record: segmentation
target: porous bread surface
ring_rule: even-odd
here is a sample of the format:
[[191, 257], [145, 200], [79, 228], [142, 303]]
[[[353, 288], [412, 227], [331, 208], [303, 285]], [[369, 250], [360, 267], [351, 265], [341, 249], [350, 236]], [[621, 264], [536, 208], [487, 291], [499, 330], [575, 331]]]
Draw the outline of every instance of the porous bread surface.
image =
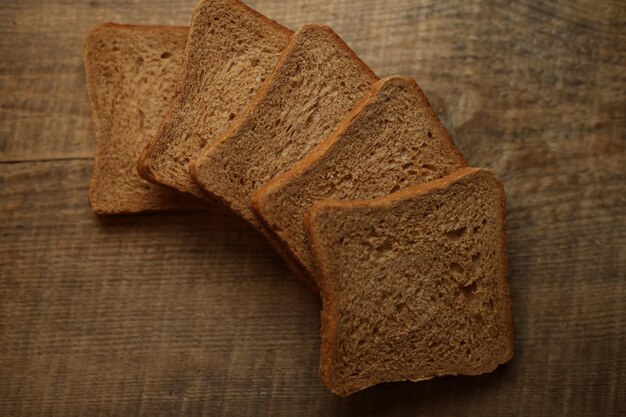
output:
[[409, 188], [375, 200], [320, 202], [313, 206], [306, 220], [314, 254], [321, 273], [320, 285], [323, 302], [322, 322], [321, 377], [330, 390], [339, 395], [346, 395], [381, 382], [408, 380], [418, 381], [442, 375], [466, 374], [471, 375], [489, 372], [513, 356], [513, 329], [507, 270], [503, 186], [492, 172], [484, 169], [464, 168], [442, 179]]
[[429, 104], [427, 98], [413, 79], [399, 76], [393, 76], [378, 81], [364, 100], [363, 99], [333, 133], [293, 168], [268, 182], [252, 197], [253, 207], [260, 218], [285, 246], [291, 255], [315, 281], [315, 268], [304, 228], [304, 216], [314, 202], [326, 199], [364, 199], [382, 196], [410, 186], [439, 178], [467, 165], [463, 158]]
[[191, 165], [192, 175], [203, 189], [262, 231], [262, 226], [252, 211], [250, 200], [252, 193], [269, 180], [290, 168], [326, 137], [368, 91], [378, 78], [330, 28], [319, 25], [305, 25], [294, 34], [275, 69], [238, 123], [219, 139], [208, 146]]
[[197, 4], [192, 20], [181, 75], [171, 107], [157, 133], [144, 149], [138, 163], [138, 169], [141, 176], [153, 182], [159, 183], [206, 198], [204, 194], [192, 180], [188, 170], [189, 163], [207, 143], [213, 140], [226, 130], [254, 96], [263, 82], [273, 69], [292, 32], [275, 22], [270, 20], [236, 0], [202, 0]]
[[94, 28], [85, 38], [83, 52], [85, 70], [92, 111], [96, 141], [96, 148], [93, 172], [89, 190], [89, 199], [92, 210], [100, 214], [106, 214], [203, 207], [201, 202], [165, 187], [152, 184], [139, 177], [136, 168], [136, 161], [145, 143], [155, 132], [168, 107], [174, 93], [188, 31], [186, 27], [141, 26], [123, 25], [108, 23]]

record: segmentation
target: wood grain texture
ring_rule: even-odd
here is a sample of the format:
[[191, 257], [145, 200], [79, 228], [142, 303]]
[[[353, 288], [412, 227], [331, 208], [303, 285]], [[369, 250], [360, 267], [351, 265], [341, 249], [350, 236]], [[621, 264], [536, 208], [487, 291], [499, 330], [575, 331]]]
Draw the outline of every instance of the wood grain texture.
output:
[[399, 416], [424, 415], [626, 415], [626, 409], [626, 53], [626, 3], [619, 1], [519, 1], [341, 0], [249, 1], [253, 7], [292, 28], [315, 21], [331, 25], [380, 76], [398, 73], [415, 77], [472, 165], [492, 167], [505, 181], [511, 286], [517, 340], [514, 360], [490, 375], [382, 385], [341, 400], [326, 392], [317, 375], [319, 344], [319, 300], [295, 280], [259, 236], [237, 220], [213, 213], [160, 214], [97, 218], [89, 211], [86, 195], [94, 146], [80, 53], [83, 35], [94, 24], [109, 20], [133, 23], [188, 24], [195, 1], [120, 1], [24, 0], [0, 6], [0, 243], [0, 415], [112, 416], [322, 415]]

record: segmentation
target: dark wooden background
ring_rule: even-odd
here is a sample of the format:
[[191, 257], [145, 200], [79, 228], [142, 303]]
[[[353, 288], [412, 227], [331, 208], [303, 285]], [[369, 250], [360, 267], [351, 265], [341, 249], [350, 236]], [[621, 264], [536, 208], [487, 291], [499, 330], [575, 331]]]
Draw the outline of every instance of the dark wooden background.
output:
[[447, 377], [428, 382], [385, 384], [341, 400], [327, 392], [318, 378], [319, 300], [294, 278], [261, 238], [236, 219], [210, 213], [160, 214], [98, 218], [89, 211], [86, 193], [91, 170], [94, 141], [80, 53], [82, 37], [91, 26], [104, 21], [188, 25], [195, 1], [121, 1], [19, 0], [0, 5], [0, 416], [195, 416], [199, 415], [384, 416], [626, 415], [626, 5], [625, 1], [371, 0], [250, 0], [252, 6], [293, 29], [306, 22], [329, 23], [379, 75], [402, 74], [416, 77], [472, 165], [493, 167], [506, 183], [511, 286], [517, 339], [515, 359], [492, 374], [479, 377]]

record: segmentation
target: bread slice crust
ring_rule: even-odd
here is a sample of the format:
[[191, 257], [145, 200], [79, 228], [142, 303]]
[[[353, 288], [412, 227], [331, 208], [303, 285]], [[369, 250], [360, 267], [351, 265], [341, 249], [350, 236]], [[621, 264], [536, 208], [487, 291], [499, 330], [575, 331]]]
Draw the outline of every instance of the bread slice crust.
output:
[[252, 196], [252, 206], [259, 220], [272, 231], [290, 255], [315, 282], [315, 269], [303, 224], [304, 215], [315, 201], [327, 199], [357, 199], [378, 197], [409, 186], [439, 178], [466, 166], [465, 160], [432, 109], [425, 95], [413, 79], [399, 76], [391, 76], [378, 81], [329, 137], [323, 141], [302, 160], [289, 170], [269, 181]]
[[[343, 396], [382, 382], [406, 380], [419, 381], [442, 375], [474, 375], [489, 372], [512, 358], [514, 348], [513, 321], [507, 273], [504, 188], [492, 171], [466, 167], [441, 179], [411, 187], [379, 199], [352, 201], [326, 201], [316, 203], [304, 220], [319, 270], [323, 304], [320, 376], [332, 393]], [[396, 245], [405, 245], [398, 256]], [[488, 209], [489, 213], [479, 213], [477, 208]]]
[[[89, 200], [92, 210], [99, 214], [114, 214], [177, 209], [198, 209], [208, 207], [205, 203], [162, 186], [152, 184], [140, 178], [135, 169], [137, 158], [147, 139], [154, 134], [160, 120], [168, 109], [168, 101], [172, 99], [188, 31], [187, 27], [128, 25], [105, 23], [93, 28], [83, 40], [83, 57], [87, 88], [91, 106], [96, 142], [93, 174], [90, 181]], [[161, 87], [156, 92], [152, 85]]]
[[245, 108], [274, 66], [292, 33], [289, 29], [266, 17], [237, 0], [201, 0], [196, 7], [192, 19], [181, 72], [174, 99], [156, 134], [145, 146], [137, 162], [137, 170], [142, 177], [152, 182], [168, 186], [204, 199], [210, 199], [191, 178], [188, 169], [189, 161], [196, 157], [204, 146], [225, 131]]

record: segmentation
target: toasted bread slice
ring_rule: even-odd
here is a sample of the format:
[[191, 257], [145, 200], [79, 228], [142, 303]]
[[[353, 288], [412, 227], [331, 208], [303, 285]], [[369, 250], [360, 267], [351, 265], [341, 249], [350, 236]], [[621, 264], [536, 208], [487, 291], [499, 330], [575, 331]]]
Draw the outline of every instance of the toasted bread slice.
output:
[[407, 187], [442, 177], [466, 165], [463, 158], [429, 104], [427, 99], [415, 81], [405, 77], [394, 76], [380, 80], [333, 133], [292, 169], [268, 182], [252, 197], [253, 207], [261, 219], [283, 244], [288, 252], [308, 275], [315, 279], [315, 269], [303, 223], [304, 215], [316, 201], [327, 199], [364, 199], [382, 196]]
[[157, 133], [145, 147], [138, 162], [138, 169], [141, 176], [153, 182], [166, 185], [202, 198], [207, 198], [190, 177], [188, 169], [189, 163], [207, 143], [213, 140], [226, 130], [254, 96], [263, 82], [273, 69], [292, 32], [273, 21], [263, 16], [236, 0], [201, 0], [194, 11], [181, 74], [174, 100]]
[[278, 64], [249, 107], [233, 127], [217, 140], [210, 144], [190, 166], [192, 175], [202, 188], [257, 228], [263, 230], [251, 207], [250, 200], [251, 194], [272, 178], [284, 172], [300, 160], [322, 140], [330, 134], [335, 127], [370, 89], [377, 77], [331, 29], [320, 25], [312, 24], [303, 26], [293, 35]]
[[85, 38], [83, 52], [87, 86], [91, 104], [96, 140], [96, 149], [93, 172], [89, 190], [89, 200], [93, 211], [100, 214], [128, 213], [145, 211], [198, 208], [206, 206], [200, 201], [162, 186], [152, 184], [139, 177], [136, 170], [136, 161], [145, 143], [155, 132], [168, 107], [174, 93], [189, 28], [176, 27], [119, 25], [108, 23], [94, 28]]
[[444, 178], [412, 187], [378, 199], [353, 201], [328, 201], [316, 203], [305, 220], [315, 258], [320, 271], [320, 281], [323, 304], [320, 377], [334, 394], [346, 395], [382, 382], [407, 380], [418, 381], [442, 375], [474, 375], [489, 372], [512, 357], [514, 348], [512, 316], [508, 282], [505, 229], [505, 199], [503, 186], [493, 172], [484, 169], [464, 168]]

